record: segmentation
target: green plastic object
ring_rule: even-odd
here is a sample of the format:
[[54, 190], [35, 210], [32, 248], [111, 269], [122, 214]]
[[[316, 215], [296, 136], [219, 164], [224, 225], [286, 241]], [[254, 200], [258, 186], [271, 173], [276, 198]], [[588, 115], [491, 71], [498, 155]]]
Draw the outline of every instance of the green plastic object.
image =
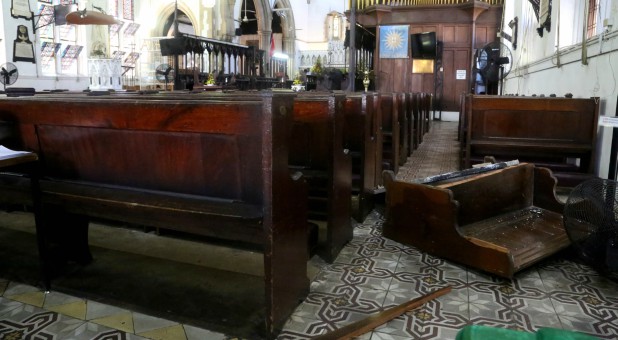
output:
[[588, 335], [572, 331], [552, 328], [541, 328], [535, 333], [531, 333], [507, 329], [478, 325], [469, 325], [460, 330], [457, 335], [456, 340], [491, 340], [495, 339], [506, 340], [598, 340], [598, 338], [593, 336]]

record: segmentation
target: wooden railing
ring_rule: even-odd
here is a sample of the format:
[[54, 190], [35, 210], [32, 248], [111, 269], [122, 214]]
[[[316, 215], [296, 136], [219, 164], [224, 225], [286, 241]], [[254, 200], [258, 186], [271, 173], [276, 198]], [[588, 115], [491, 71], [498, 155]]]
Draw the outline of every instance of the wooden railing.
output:
[[[475, 0], [356, 0], [358, 10], [361, 10], [371, 6], [379, 5], [394, 6], [416, 6], [431, 5], [429, 6], [438, 5], [447, 5], [462, 4], [472, 2]], [[479, 1], [485, 2], [491, 5], [504, 5], [504, 0], [476, 0]], [[349, 0], [349, 7], [351, 7], [351, 0]]]

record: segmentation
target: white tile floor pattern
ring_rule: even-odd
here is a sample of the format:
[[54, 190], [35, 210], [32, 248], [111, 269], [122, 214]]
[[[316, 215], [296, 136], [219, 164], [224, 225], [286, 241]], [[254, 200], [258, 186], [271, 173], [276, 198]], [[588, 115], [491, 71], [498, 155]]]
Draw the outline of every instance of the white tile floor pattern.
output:
[[[563, 255], [556, 256], [520, 273], [511, 281], [497, 278], [420, 252], [413, 248], [396, 243], [381, 236], [382, 215], [379, 210], [374, 212], [362, 223], [356, 224], [353, 239], [331, 265], [314, 258], [311, 264], [320, 268], [305, 301], [295, 310], [278, 339], [307, 339], [366, 317], [387, 307], [396, 305], [447, 285], [452, 285], [452, 292], [377, 328], [358, 339], [454, 339], [458, 331], [467, 324], [475, 324], [514, 329], [533, 332], [540, 327], [551, 327], [582, 332], [604, 339], [618, 339], [618, 290], [615, 283]], [[37, 287], [0, 279], [0, 340], [33, 339], [180, 339], [231, 339], [229, 336], [81, 298], [54, 292], [46, 295]], [[458, 166], [456, 134], [457, 123], [441, 122], [434, 125], [421, 146], [400, 170], [399, 178], [412, 179], [455, 170]]]

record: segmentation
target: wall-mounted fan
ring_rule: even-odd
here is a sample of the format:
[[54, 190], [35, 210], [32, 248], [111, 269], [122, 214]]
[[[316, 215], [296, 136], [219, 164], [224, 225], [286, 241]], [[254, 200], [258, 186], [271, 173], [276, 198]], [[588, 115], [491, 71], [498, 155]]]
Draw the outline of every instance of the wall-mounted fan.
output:
[[502, 80], [509, 74], [512, 66], [512, 54], [510, 49], [504, 44], [498, 41], [494, 41], [486, 45], [481, 49], [477, 53], [476, 67], [481, 76], [489, 94], [491, 89], [498, 85], [501, 85]]
[[6, 63], [1, 65], [0, 66], [0, 82], [3, 84], [5, 92], [6, 90], [6, 86], [9, 85], [9, 86], [14, 84], [17, 80], [19, 76], [18, 70], [16, 66], [14, 64], [10, 63]]
[[167, 90], [167, 86], [170, 81], [174, 80], [175, 73], [173, 67], [172, 67], [168, 64], [161, 64], [156, 67], [156, 78], [159, 82], [164, 83], [165, 83], [165, 87]]

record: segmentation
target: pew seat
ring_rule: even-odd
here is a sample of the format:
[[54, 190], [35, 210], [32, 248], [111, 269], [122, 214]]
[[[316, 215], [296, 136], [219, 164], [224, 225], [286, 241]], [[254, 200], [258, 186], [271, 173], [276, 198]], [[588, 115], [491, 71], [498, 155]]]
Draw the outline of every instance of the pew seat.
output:
[[528, 162], [504, 168], [428, 184], [403, 182], [396, 179], [392, 172], [384, 171], [386, 193], [386, 219], [383, 229], [384, 236], [398, 242], [413, 246], [422, 251], [502, 277], [511, 278], [518, 272], [567, 247], [570, 243], [562, 222], [563, 204], [557, 200], [555, 195], [556, 179], [549, 169], [536, 167]]

